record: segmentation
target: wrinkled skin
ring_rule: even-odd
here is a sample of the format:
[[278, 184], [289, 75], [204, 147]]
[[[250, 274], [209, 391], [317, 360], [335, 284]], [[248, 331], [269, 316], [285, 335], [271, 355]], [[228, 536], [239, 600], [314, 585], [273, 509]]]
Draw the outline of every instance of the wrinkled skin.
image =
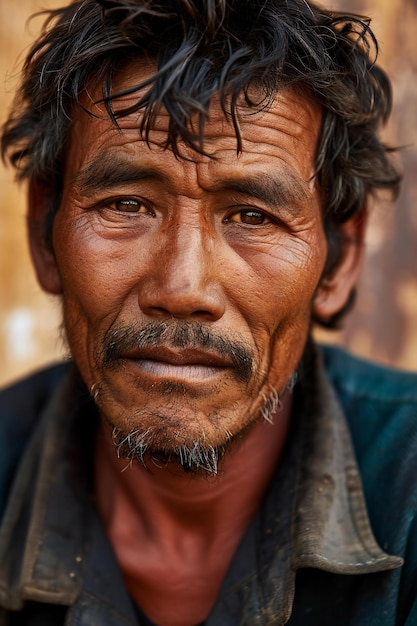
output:
[[[283, 90], [269, 110], [252, 116], [243, 111], [240, 120], [244, 151], [237, 156], [235, 133], [214, 101], [206, 129], [205, 149], [216, 158], [201, 156], [181, 145], [182, 160], [161, 147], [167, 126], [167, 114], [161, 114], [147, 144], [138, 136], [138, 113], [120, 120], [121, 132], [112, 125], [101, 106], [88, 103], [98, 118], [76, 111], [67, 162], [62, 201], [53, 226], [53, 255], [32, 237], [32, 250], [41, 283], [48, 292], [62, 294], [66, 334], [73, 357], [104, 418], [124, 433], [137, 429], [147, 434], [155, 449], [172, 450], [200, 441], [209, 446], [223, 446], [259, 420], [261, 408], [272, 389], [281, 392], [301, 358], [310, 327], [312, 309], [331, 314], [347, 296], [357, 274], [357, 254], [348, 252], [331, 281], [320, 283], [327, 252], [320, 193], [313, 175], [315, 153], [321, 118], [320, 107], [310, 99]], [[123, 328], [139, 329], [163, 321], [167, 326], [158, 346], [134, 347], [134, 343], [122, 346], [110, 364], [104, 362], [109, 342], [116, 340]], [[174, 345], [173, 336], [178, 325], [217, 337], [216, 347], [205, 347], [190, 337], [185, 346]], [[232, 340], [245, 351], [251, 365], [246, 376], [239, 375], [229, 353], [220, 354], [218, 337], [226, 345]], [[32, 220], [40, 219], [42, 212], [41, 192], [33, 186], [31, 199]], [[133, 67], [121, 77], [121, 87], [130, 83]]]

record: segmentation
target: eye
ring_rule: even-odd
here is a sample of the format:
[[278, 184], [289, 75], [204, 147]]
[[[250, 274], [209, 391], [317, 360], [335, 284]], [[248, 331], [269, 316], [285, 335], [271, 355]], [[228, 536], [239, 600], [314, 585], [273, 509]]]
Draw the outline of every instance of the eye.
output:
[[112, 202], [109, 206], [115, 210], [120, 212], [133, 213], [153, 213], [144, 203], [143, 201], [136, 199], [130, 198], [128, 199], [119, 199]]
[[271, 221], [266, 214], [261, 211], [254, 209], [243, 209], [233, 214], [227, 218], [226, 222], [231, 222], [238, 223], [246, 225], [255, 226], [264, 225], [270, 223]]

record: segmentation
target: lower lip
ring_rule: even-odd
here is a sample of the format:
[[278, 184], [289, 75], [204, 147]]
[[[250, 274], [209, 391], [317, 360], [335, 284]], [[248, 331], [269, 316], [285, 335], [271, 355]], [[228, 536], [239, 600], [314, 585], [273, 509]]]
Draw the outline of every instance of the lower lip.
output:
[[140, 371], [156, 379], [175, 380], [183, 382], [202, 382], [213, 378], [223, 372], [228, 368], [208, 366], [199, 364], [192, 364], [178, 365], [162, 361], [147, 359], [137, 359], [132, 361]]

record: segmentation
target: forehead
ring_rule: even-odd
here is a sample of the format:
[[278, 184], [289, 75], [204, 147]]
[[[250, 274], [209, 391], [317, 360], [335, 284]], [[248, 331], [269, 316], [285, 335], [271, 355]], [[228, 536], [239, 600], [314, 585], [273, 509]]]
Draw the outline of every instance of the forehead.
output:
[[[223, 168], [239, 169], [251, 164], [252, 168], [278, 165], [283, 171], [302, 178], [307, 185], [313, 179], [315, 158], [322, 117], [321, 106], [312, 98], [287, 88], [279, 92], [270, 106], [260, 112], [250, 108], [242, 102], [237, 108], [238, 121], [242, 142], [242, 151], [238, 155], [236, 133], [230, 116], [224, 113], [218, 97], [213, 97], [204, 129], [204, 150], [209, 156], [200, 154], [180, 140], [178, 146], [183, 168], [190, 169], [193, 165], [209, 176]], [[76, 175], [99, 158], [110, 162], [114, 159], [144, 159], [160, 164], [164, 162], [179, 163], [171, 150], [165, 148], [170, 119], [167, 111], [163, 109], [159, 112], [145, 141], [139, 131], [142, 119], [141, 111], [118, 118], [118, 127], [110, 120], [104, 104], [100, 103], [101, 89], [95, 89], [85, 95], [83, 103], [93, 115], [89, 115], [80, 108], [74, 112], [67, 164], [70, 176]], [[151, 74], [151, 68], [138, 63], [129, 65], [117, 77], [113, 88], [117, 92], [137, 84]], [[134, 93], [114, 100], [113, 108], [116, 113], [135, 104], [141, 94]], [[191, 119], [189, 124], [194, 125], [197, 120]]]

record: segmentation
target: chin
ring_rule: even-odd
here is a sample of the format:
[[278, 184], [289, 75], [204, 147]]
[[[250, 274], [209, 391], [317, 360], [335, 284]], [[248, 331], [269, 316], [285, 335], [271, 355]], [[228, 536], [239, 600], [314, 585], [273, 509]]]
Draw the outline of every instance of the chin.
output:
[[157, 467], [176, 466], [182, 468], [185, 472], [197, 474], [217, 474], [219, 463], [243, 438], [252, 425], [263, 419], [262, 412], [246, 421], [242, 420], [242, 411], [232, 411], [232, 415], [222, 412], [203, 413], [187, 398], [187, 407], [183, 407], [184, 397], [181, 404], [172, 400], [161, 406], [148, 404], [132, 411], [120, 411], [108, 410], [103, 406], [99, 407], [100, 414], [110, 426], [116, 455], [131, 462], [137, 462], [147, 467]]
[[117, 427], [113, 427], [112, 436], [116, 452], [118, 457], [137, 462], [149, 468], [151, 464], [158, 467], [175, 466], [182, 468], [186, 473], [209, 474], [217, 474], [219, 462], [234, 443], [242, 438], [241, 432], [234, 434], [224, 429], [217, 429], [216, 436], [210, 437], [202, 425], [198, 429], [195, 424], [189, 425], [180, 424], [176, 426], [160, 416], [157, 424], [149, 425], [147, 420], [130, 430], [123, 430]]

